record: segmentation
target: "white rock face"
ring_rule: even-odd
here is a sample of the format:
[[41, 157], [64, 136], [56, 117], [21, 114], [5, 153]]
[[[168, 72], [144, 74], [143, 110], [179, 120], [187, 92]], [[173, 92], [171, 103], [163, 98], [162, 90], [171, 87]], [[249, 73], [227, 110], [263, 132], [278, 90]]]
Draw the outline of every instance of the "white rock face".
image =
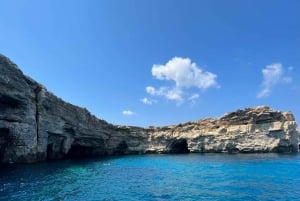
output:
[[150, 145], [148, 149], [154, 152], [156, 150], [163, 152], [167, 151], [166, 148], [166, 144], [175, 139], [185, 139], [190, 152], [227, 152], [231, 153], [240, 152], [246, 153], [253, 152], [295, 152], [299, 151], [299, 133], [297, 130], [297, 125], [291, 112], [282, 112], [273, 110], [266, 106], [248, 108], [227, 114], [217, 119], [206, 119], [194, 122], [190, 122], [178, 125], [159, 128], [155, 128], [152, 132], [150, 136]]
[[300, 137], [294, 117], [291, 112], [282, 112], [273, 110], [266, 106], [249, 108], [229, 113], [217, 119], [210, 118], [171, 126], [145, 128], [129, 126], [118, 126], [110, 124], [91, 115], [87, 110], [65, 102], [48, 91], [41, 85], [23, 74], [19, 68], [5, 56], [0, 54], [0, 163], [31, 162], [69, 157], [79, 157], [128, 154], [161, 153], [214, 152], [242, 153], [255, 152], [298, 152]]

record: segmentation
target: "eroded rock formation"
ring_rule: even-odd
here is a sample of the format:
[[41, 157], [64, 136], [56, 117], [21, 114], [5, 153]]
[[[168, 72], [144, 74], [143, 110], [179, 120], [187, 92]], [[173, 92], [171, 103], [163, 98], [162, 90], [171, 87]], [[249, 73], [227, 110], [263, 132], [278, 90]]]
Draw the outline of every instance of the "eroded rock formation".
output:
[[[247, 108], [243, 110], [239, 110], [226, 114], [220, 118], [216, 119], [205, 119], [198, 121], [166, 127], [156, 128], [151, 136], [152, 142], [156, 141], [158, 145], [161, 139], [185, 139], [187, 142], [188, 148], [190, 152], [223, 152], [234, 153], [241, 152], [245, 153], [264, 152], [298, 152], [298, 138], [299, 134], [296, 130], [297, 126], [292, 113], [286, 112], [275, 111], [266, 106], [261, 107]], [[166, 150], [162, 144], [161, 151]], [[154, 151], [158, 146], [153, 146]]]
[[293, 115], [289, 112], [282, 112], [273, 110], [266, 106], [250, 108], [229, 113], [217, 119], [207, 119], [176, 125], [161, 127], [152, 127], [146, 128], [127, 126], [118, 126], [110, 124], [91, 115], [87, 110], [65, 102], [48, 91], [40, 84], [23, 74], [19, 68], [5, 56], [0, 55], [0, 163], [32, 162], [69, 157], [80, 157], [106, 155], [135, 154], [142, 153], [170, 153], [207, 152], [226, 152], [230, 153], [243, 152], [299, 152], [299, 132]]

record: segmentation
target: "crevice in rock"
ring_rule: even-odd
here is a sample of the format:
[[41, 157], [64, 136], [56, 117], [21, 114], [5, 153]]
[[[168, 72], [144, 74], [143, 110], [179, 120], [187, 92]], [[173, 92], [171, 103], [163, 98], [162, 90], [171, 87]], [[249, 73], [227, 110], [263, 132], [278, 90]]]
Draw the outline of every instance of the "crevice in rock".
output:
[[7, 128], [0, 128], [0, 161], [4, 161], [3, 160], [4, 157], [5, 151], [7, 147], [10, 143], [9, 136], [9, 129]]
[[35, 98], [35, 106], [36, 108], [35, 113], [36, 129], [36, 145], [38, 148], [39, 144], [39, 139], [40, 141], [39, 136], [40, 138], [39, 133], [39, 125], [40, 121], [39, 106], [39, 95], [42, 89], [43, 88], [39, 85], [38, 84], [34, 90]]
[[6, 118], [1, 118], [3, 119], [0, 119], [1, 120], [11, 123], [23, 123], [19, 120]]
[[22, 101], [19, 100], [15, 98], [4, 94], [0, 94], [0, 108], [16, 108], [20, 106], [21, 104], [22, 106]]
[[70, 126], [66, 126], [65, 128], [64, 126], [64, 132], [70, 134], [72, 136], [73, 136], [77, 133], [76, 132], [74, 128]]

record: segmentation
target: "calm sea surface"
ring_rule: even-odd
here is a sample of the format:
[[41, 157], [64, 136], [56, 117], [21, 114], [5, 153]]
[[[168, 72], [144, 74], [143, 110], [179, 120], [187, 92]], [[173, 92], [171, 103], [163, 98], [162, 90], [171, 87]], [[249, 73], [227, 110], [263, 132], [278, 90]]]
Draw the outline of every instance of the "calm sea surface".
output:
[[14, 200], [18, 201], [53, 200], [79, 201], [88, 200], [138, 200], [222, 200], [226, 201], [235, 200], [270, 200], [283, 201], [300, 200], [300, 155], [256, 154], [189, 154], [185, 155], [149, 155], [116, 157], [101, 159], [68, 160], [25, 165], [19, 165], [0, 168], [0, 200], [7, 201]]

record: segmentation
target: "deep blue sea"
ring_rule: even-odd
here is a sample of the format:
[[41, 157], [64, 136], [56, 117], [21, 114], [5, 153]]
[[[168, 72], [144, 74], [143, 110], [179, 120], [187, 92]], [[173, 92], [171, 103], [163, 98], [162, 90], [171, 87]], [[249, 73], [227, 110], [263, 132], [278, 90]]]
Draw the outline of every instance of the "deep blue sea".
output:
[[283, 201], [300, 200], [300, 154], [282, 155], [274, 154], [185, 154], [183, 155], [145, 155], [113, 157], [101, 159], [68, 160], [22, 165], [5, 166], [0, 168], [0, 200], [7, 201], [13, 200], [18, 201], [53, 200], [58, 201], [62, 200], [69, 201], [90, 201], [131, 200], [135, 201], [144, 200], [212, 200], [216, 201], [251, 200], [262, 201], [266, 200]]

